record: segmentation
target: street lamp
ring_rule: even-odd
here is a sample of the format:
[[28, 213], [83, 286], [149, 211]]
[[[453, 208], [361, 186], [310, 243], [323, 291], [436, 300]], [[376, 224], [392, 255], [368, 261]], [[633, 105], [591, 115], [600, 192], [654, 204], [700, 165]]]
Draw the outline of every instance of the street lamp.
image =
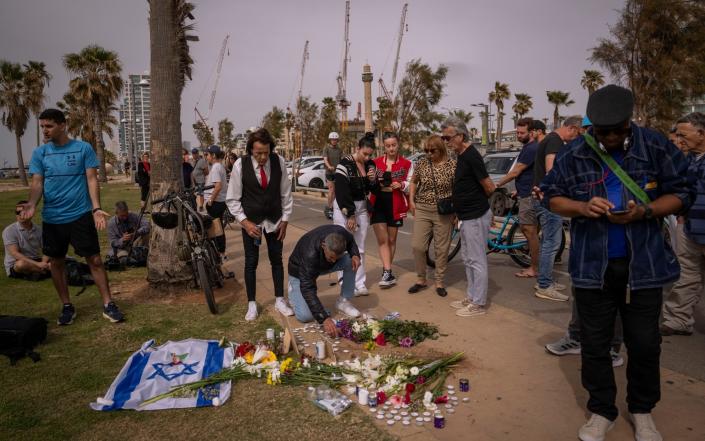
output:
[[482, 146], [488, 146], [489, 134], [488, 136], [489, 108], [488, 104], [480, 103], [471, 104], [472, 107], [480, 107], [484, 109], [482, 113]]

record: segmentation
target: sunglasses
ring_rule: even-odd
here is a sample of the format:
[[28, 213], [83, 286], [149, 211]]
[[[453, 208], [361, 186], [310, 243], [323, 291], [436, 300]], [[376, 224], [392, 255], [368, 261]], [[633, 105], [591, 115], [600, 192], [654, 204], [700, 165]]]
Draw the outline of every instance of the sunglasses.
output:
[[627, 135], [632, 132], [630, 127], [605, 128], [598, 127], [594, 127], [595, 134], [601, 137], [605, 137], [612, 133], [618, 136], [622, 136]]
[[16, 215], [20, 215], [22, 212], [22, 210], [18, 211], [16, 209], [15, 213]]
[[436, 149], [424, 149], [424, 152], [427, 154], [431, 154], [440, 150]]
[[455, 137], [459, 135], [460, 135], [460, 133], [456, 133], [456, 134], [448, 136], [449, 135], [445, 135], [441, 136], [441, 138], [444, 142], [448, 142]]

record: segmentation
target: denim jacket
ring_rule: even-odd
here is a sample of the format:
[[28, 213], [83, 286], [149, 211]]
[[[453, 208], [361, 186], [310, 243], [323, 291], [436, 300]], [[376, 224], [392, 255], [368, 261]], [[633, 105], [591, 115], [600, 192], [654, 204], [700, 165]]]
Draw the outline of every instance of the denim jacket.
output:
[[[622, 167], [639, 186], [644, 189], [652, 201], [665, 194], [673, 194], [682, 201], [682, 213], [688, 209], [694, 196], [687, 180], [688, 163], [684, 155], [660, 133], [632, 124], [632, 138]], [[581, 136], [556, 157], [554, 166], [542, 183], [546, 204], [554, 196], [564, 196], [577, 201], [587, 202], [593, 197], [607, 198], [605, 179], [609, 169]], [[651, 219], [626, 224], [627, 243], [629, 248], [629, 285], [632, 290], [660, 287], [678, 279], [680, 271], [678, 262], [669, 244], [664, 239], [661, 229], [661, 220]], [[597, 219], [581, 217], [573, 218], [571, 222], [571, 245], [569, 267], [573, 285], [580, 288], [593, 289], [602, 288], [608, 261], [608, 220], [604, 216]], [[637, 200], [625, 186], [624, 200]]]

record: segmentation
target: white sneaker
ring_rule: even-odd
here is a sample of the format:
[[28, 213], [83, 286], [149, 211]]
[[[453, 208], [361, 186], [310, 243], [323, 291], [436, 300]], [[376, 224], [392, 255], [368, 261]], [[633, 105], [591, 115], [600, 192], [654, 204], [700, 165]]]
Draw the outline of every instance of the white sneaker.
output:
[[248, 303], [248, 310], [246, 314], [245, 319], [247, 321], [253, 321], [257, 319], [258, 315], [257, 306], [256, 302], [252, 301]]
[[544, 299], [556, 301], [569, 301], [569, 296], [560, 292], [560, 291], [553, 287], [555, 284], [545, 288], [536, 288], [535, 292], [535, 296]]
[[367, 288], [363, 286], [362, 288], [355, 288], [354, 292], [354, 296], [357, 297], [364, 296], [368, 296], [369, 294], [369, 292]]
[[463, 317], [471, 317], [478, 316], [486, 314], [486, 308], [482, 306], [470, 303], [469, 305], [463, 308], [456, 310], [456, 315]]
[[[556, 290], [561, 291], [566, 290], [567, 286], [556, 282], [549, 286], [553, 288]], [[534, 289], [539, 289], [539, 286], [537, 282], [534, 286]]]
[[353, 318], [357, 318], [361, 314], [359, 310], [348, 300], [342, 297], [339, 297], [335, 305], [337, 310], [342, 313]]
[[650, 413], [642, 413], [634, 414], [630, 413], [629, 415], [630, 419], [634, 426], [635, 430], [635, 437], [636, 441], [662, 441], [663, 439], [661, 435], [657, 430], [654, 422]]
[[589, 420], [579, 429], [578, 436], [581, 441], [604, 441], [606, 433], [614, 427], [614, 422], [602, 416], [596, 414], [592, 414]]
[[452, 308], [456, 309], [460, 309], [465, 308], [471, 304], [471, 302], [468, 298], [464, 298], [466, 299], [454, 301], [449, 304]]
[[275, 309], [283, 315], [286, 316], [293, 316], [294, 312], [291, 307], [287, 304], [285, 299], [282, 297], [278, 297], [275, 301]]

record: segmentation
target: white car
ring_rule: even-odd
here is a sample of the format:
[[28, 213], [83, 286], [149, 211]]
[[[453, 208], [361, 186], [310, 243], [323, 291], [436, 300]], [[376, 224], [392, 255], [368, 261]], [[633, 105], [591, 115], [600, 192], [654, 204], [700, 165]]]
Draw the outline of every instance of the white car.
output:
[[323, 161], [318, 161], [298, 171], [297, 184], [301, 186], [321, 189], [325, 188], [326, 180], [326, 169]]
[[287, 172], [291, 177], [292, 171], [292, 167], [297, 164], [297, 168], [299, 171], [310, 166], [319, 161], [323, 161], [323, 156], [305, 156], [298, 160], [292, 161], [292, 163], [287, 165]]

